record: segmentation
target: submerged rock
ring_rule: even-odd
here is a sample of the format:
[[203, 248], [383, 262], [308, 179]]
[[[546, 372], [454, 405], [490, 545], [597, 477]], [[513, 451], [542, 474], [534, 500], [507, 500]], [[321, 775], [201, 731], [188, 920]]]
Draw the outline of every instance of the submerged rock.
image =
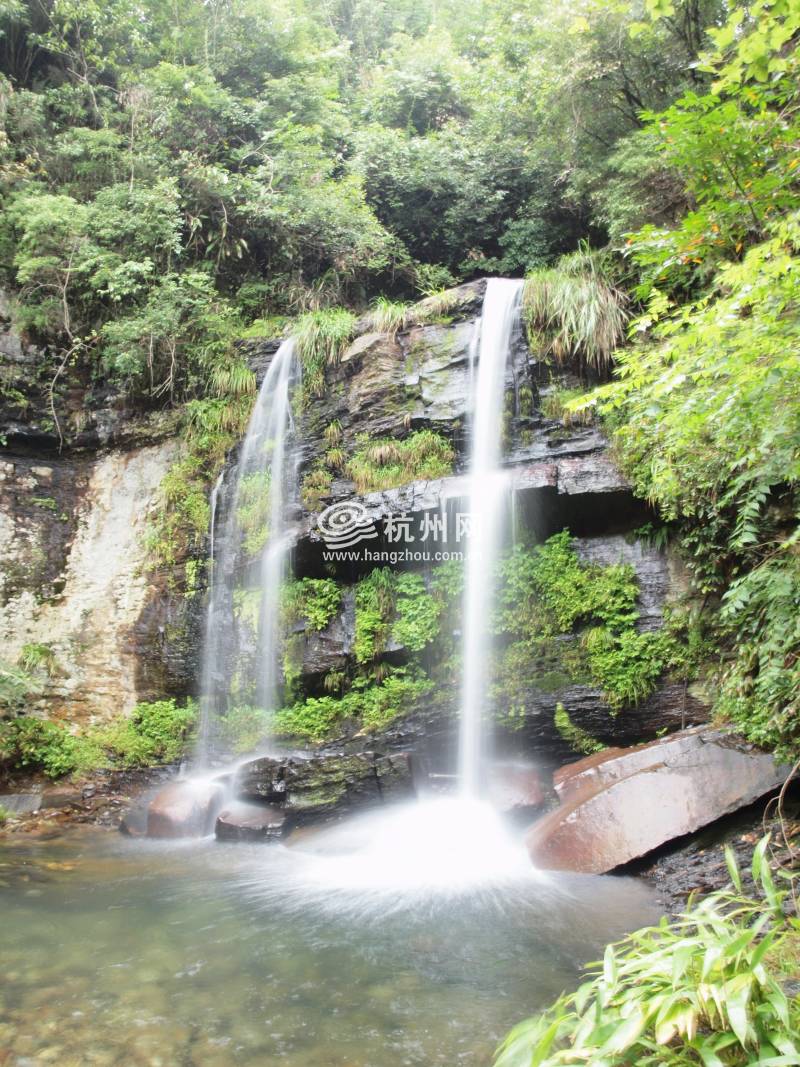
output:
[[406, 753], [384, 756], [369, 752], [352, 754], [328, 753], [309, 757], [293, 756], [282, 759], [263, 757], [247, 762], [240, 767], [234, 781], [234, 792], [240, 798], [278, 804], [295, 823], [329, 818], [355, 809], [378, 805], [391, 800], [404, 799], [413, 795], [410, 761]]
[[147, 814], [147, 837], [163, 838], [201, 837], [211, 833], [218, 813], [224, 801], [224, 789], [219, 783], [193, 780], [173, 782], [158, 792], [150, 802]]
[[221, 811], [216, 820], [215, 835], [218, 840], [231, 841], [258, 841], [279, 839], [283, 836], [286, 819], [285, 813], [276, 807], [238, 802], [234, 802]]
[[636, 748], [605, 751], [564, 768], [556, 775], [556, 789], [563, 804], [533, 825], [525, 840], [533, 862], [540, 868], [603, 874], [644, 855], [671, 840], [694, 831], [780, 788], [788, 772], [770, 756], [723, 732], [700, 727]]

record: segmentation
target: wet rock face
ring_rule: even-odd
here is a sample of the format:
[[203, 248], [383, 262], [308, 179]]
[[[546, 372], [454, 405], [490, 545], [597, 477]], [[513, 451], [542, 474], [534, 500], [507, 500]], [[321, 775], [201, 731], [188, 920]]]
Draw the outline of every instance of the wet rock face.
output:
[[525, 840], [534, 864], [542, 868], [603, 874], [646, 854], [669, 841], [692, 832], [780, 788], [789, 769], [777, 765], [772, 756], [761, 752], [720, 731], [699, 727], [637, 748], [600, 753], [561, 769], [555, 783], [562, 805], [533, 825]]
[[412, 797], [413, 793], [410, 762], [406, 754], [377, 755], [371, 751], [350, 754], [334, 753], [309, 757], [291, 757], [284, 759], [264, 757], [243, 764], [237, 772], [233, 787], [234, 793], [241, 799], [278, 805], [294, 824], [327, 819], [350, 811]]
[[150, 802], [147, 814], [147, 836], [157, 838], [203, 837], [211, 832], [224, 800], [224, 788], [218, 783], [187, 780], [173, 782], [158, 792]]

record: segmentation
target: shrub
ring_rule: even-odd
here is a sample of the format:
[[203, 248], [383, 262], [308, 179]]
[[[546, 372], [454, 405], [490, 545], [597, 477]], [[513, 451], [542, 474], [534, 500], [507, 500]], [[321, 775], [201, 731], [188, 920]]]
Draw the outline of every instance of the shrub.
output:
[[191, 700], [182, 708], [171, 699], [149, 703], [138, 703], [129, 718], [73, 734], [62, 723], [28, 717], [19, 717], [0, 726], [0, 761], [14, 767], [41, 770], [50, 778], [85, 774], [100, 768], [116, 765], [131, 767], [175, 762], [184, 754], [192, 739], [197, 717], [197, 707]]
[[80, 774], [107, 765], [107, 760], [101, 746], [95, 737], [88, 735], [73, 735], [61, 724], [46, 720], [24, 717], [5, 723], [0, 729], [0, 748], [4, 761], [15, 767], [42, 771], [49, 777], [54, 779], [70, 774]]

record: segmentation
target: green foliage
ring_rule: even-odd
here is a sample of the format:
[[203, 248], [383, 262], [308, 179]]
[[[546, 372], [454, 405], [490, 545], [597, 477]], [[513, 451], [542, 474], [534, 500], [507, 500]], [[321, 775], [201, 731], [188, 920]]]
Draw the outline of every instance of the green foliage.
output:
[[324, 395], [325, 367], [336, 365], [353, 337], [357, 320], [353, 313], [341, 307], [306, 312], [298, 319], [293, 329], [298, 354], [303, 370], [303, 396], [307, 404], [312, 398]]
[[7, 710], [17, 710], [22, 708], [27, 697], [31, 696], [41, 691], [41, 684], [22, 665], [12, 665], [0, 659], [0, 708]]
[[262, 741], [270, 735], [273, 722], [273, 714], [263, 709], [247, 705], [230, 707], [219, 723], [220, 738], [226, 749], [235, 754], [245, 754], [254, 751]]
[[279, 736], [301, 738], [316, 742], [332, 739], [345, 723], [351, 722], [369, 731], [383, 727], [401, 715], [408, 712], [433, 689], [433, 683], [416, 668], [407, 667], [396, 669], [386, 674], [380, 683], [374, 684], [362, 678], [355, 681], [350, 691], [338, 698], [330, 696], [310, 697], [278, 712], [275, 717], [274, 728]]
[[427, 592], [423, 578], [419, 574], [401, 573], [396, 575], [394, 583], [394, 605], [396, 617], [392, 629], [392, 638], [410, 652], [419, 652], [436, 639], [440, 629], [440, 607], [435, 598]]
[[606, 699], [613, 710], [618, 711], [624, 707], [638, 704], [654, 690], [665, 665], [664, 644], [661, 634], [628, 630], [618, 633], [602, 627], [589, 630], [584, 637], [592, 676], [602, 689]]
[[305, 622], [308, 631], [320, 631], [325, 629], [341, 608], [341, 590], [333, 579], [321, 579], [305, 578], [291, 582], [284, 588], [282, 605], [285, 624], [290, 627], [301, 620]]
[[375, 301], [369, 313], [369, 323], [370, 329], [393, 336], [407, 327], [410, 304], [402, 301], [393, 301], [381, 295]]
[[106, 749], [115, 762], [128, 767], [147, 766], [177, 762], [190, 746], [197, 723], [198, 709], [192, 700], [181, 706], [173, 699], [137, 704], [129, 718], [90, 735]]
[[601, 254], [584, 249], [560, 259], [554, 268], [538, 268], [525, 279], [523, 306], [530, 341], [534, 350], [542, 348], [560, 362], [576, 356], [597, 371], [606, 370], [610, 365], [613, 353], [624, 336], [627, 318], [625, 294], [610, 281], [608, 260]]
[[547, 418], [563, 422], [565, 426], [582, 425], [589, 424], [596, 415], [590, 406], [580, 406], [577, 411], [573, 410], [573, 405], [579, 404], [586, 399], [586, 391], [582, 389], [569, 389], [557, 388], [552, 389], [542, 396], [541, 405], [542, 414]]
[[0, 751], [3, 761], [14, 767], [42, 771], [49, 777], [55, 779], [71, 774], [81, 775], [107, 763], [101, 746], [94, 738], [72, 734], [61, 724], [47, 720], [24, 717], [15, 719], [0, 725]]
[[29, 717], [19, 717], [0, 724], [0, 761], [13, 767], [40, 770], [53, 779], [69, 775], [82, 776], [94, 770], [110, 766], [136, 767], [176, 762], [189, 747], [197, 718], [197, 708], [191, 700], [182, 708], [173, 699], [136, 705], [130, 717], [117, 720], [106, 726], [92, 727], [74, 734], [59, 722]]
[[564, 705], [559, 702], [556, 706], [554, 717], [554, 725], [561, 738], [566, 742], [576, 751], [586, 755], [602, 751], [606, 746], [601, 742], [597, 740], [580, 727], [573, 723]]
[[355, 586], [355, 633], [353, 651], [357, 663], [364, 664], [377, 659], [384, 650], [390, 633], [390, 625], [395, 605], [395, 573], [388, 567], [375, 569]]
[[325, 465], [316, 465], [304, 476], [301, 486], [301, 500], [305, 508], [311, 511], [318, 509], [321, 503], [330, 493], [333, 475]]
[[29, 672], [41, 670], [50, 675], [55, 667], [55, 655], [51, 646], [44, 643], [28, 643], [23, 646], [18, 660], [19, 666], [24, 672]]
[[777, 888], [766, 853], [769, 838], [764, 838], [755, 850], [752, 873], [758, 889], [758, 896], [744, 897], [740, 873], [730, 850], [726, 855], [734, 886], [693, 904], [671, 924], [665, 917], [658, 926], [639, 930], [617, 945], [607, 946], [603, 961], [592, 964], [586, 981], [574, 993], [561, 996], [546, 1012], [514, 1028], [499, 1050], [494, 1067], [555, 1067], [560, 1064], [633, 1065], [645, 1064], [706, 1065], [790, 1064], [800, 1057], [800, 1007], [796, 998], [790, 999], [768, 965], [769, 953], [780, 947], [798, 920], [783, 913], [787, 890]]
[[[519, 544], [502, 564], [495, 631], [517, 639], [506, 656], [505, 671], [515, 675], [546, 655], [553, 638], [583, 628], [580, 634], [581, 657], [584, 653], [592, 681], [603, 690], [604, 697], [614, 711], [638, 703], [654, 690], [659, 677], [670, 662], [671, 643], [663, 633], [640, 632], [636, 630], [638, 585], [634, 569], [628, 564], [601, 565], [580, 561], [568, 531], [564, 531], [531, 550]], [[577, 662], [570, 671], [580, 670]], [[571, 667], [565, 660], [561, 668]]]
[[389, 439], [372, 439], [365, 435], [359, 435], [356, 441], [356, 450], [347, 465], [347, 473], [355, 483], [357, 492], [362, 494], [398, 486], [417, 480], [435, 479], [447, 476], [452, 472], [454, 453], [452, 446], [447, 439], [430, 430], [420, 430], [401, 440]]

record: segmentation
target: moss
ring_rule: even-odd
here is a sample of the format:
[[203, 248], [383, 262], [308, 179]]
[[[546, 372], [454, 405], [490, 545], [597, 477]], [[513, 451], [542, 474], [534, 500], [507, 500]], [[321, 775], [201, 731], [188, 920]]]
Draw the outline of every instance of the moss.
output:
[[573, 723], [566, 709], [562, 703], [558, 703], [555, 710], [554, 719], [555, 728], [564, 741], [570, 745], [572, 749], [585, 755], [603, 751], [606, 747], [603, 743], [594, 738], [580, 727]]

